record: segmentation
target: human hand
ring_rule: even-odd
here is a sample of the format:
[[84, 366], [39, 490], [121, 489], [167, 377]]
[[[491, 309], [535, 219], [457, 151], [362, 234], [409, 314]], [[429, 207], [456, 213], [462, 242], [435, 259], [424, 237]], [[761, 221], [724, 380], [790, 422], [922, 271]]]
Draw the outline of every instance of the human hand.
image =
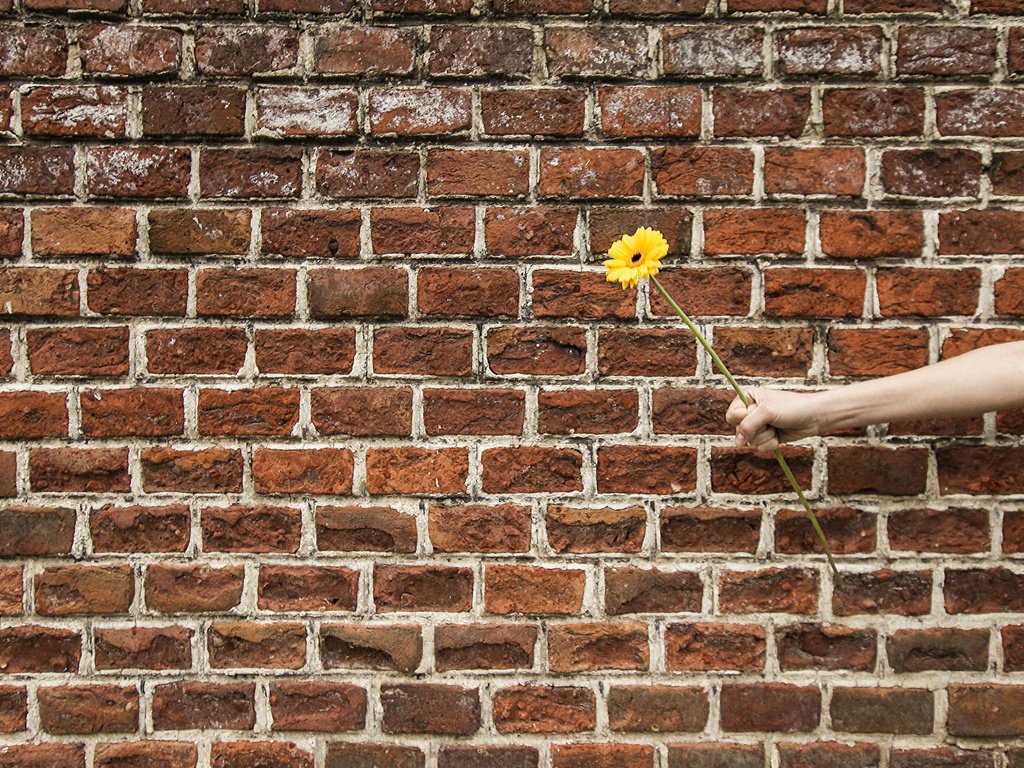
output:
[[746, 407], [739, 398], [735, 398], [729, 406], [726, 416], [728, 422], [736, 428], [736, 445], [748, 445], [761, 453], [771, 453], [782, 443], [793, 441], [820, 433], [812, 406], [813, 393], [800, 393], [757, 388], [751, 388], [746, 392], [751, 404]]

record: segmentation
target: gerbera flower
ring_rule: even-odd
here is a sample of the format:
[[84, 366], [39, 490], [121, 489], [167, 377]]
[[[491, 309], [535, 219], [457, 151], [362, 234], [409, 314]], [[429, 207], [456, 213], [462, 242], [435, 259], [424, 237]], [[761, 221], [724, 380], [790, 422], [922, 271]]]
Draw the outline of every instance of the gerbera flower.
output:
[[608, 254], [610, 258], [603, 263], [607, 269], [606, 280], [610, 282], [620, 282], [623, 289], [636, 287], [639, 279], [652, 277], [658, 273], [661, 259], [667, 255], [669, 247], [661, 232], [648, 227], [639, 227], [633, 235], [625, 235], [610, 246]]

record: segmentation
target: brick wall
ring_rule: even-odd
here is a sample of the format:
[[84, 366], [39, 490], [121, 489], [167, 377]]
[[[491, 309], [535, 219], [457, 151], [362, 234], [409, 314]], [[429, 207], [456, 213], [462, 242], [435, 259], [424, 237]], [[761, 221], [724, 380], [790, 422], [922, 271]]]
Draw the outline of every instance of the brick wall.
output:
[[1024, 422], [1019, 413], [878, 427], [787, 447], [786, 454], [819, 511], [849, 585], [837, 588], [776, 465], [734, 447], [723, 415], [730, 393], [661, 300], [605, 284], [600, 260], [613, 239], [644, 224], [662, 229], [672, 246], [663, 279], [744, 382], [806, 388], [896, 372], [1024, 333], [1024, 4], [1011, 0], [351, 0], [0, 0], [0, 691], [0, 766], [22, 768], [530, 768], [830, 768], [1024, 767]]

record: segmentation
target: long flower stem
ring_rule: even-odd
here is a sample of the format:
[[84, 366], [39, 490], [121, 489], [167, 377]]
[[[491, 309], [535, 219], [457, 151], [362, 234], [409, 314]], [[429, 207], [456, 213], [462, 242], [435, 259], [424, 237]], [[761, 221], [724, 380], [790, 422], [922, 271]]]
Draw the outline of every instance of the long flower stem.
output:
[[[650, 280], [658, 290], [678, 317], [680, 317], [711, 357], [716, 366], [728, 381], [745, 406], [749, 406], [751, 401], [702, 333], [668, 293], [655, 276], [651, 276]], [[773, 454], [800, 500], [821, 543], [832, 571], [840, 587], [844, 586], [844, 581], [836, 566], [833, 554], [818, 520], [781, 451], [776, 448]]]

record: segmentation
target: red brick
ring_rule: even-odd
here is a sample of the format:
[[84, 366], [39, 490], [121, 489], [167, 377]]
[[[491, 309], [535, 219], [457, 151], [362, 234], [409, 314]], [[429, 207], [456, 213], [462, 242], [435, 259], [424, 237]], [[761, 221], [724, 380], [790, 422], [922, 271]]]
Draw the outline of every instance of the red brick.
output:
[[887, 193], [899, 195], [930, 197], [954, 197], [961, 196], [978, 197], [982, 164], [980, 153], [958, 149], [929, 149], [925, 150], [892, 150], [884, 152], [882, 158], [882, 184]]
[[498, 733], [533, 733], [544, 734], [567, 733], [582, 733], [595, 730], [596, 724], [596, 701], [593, 691], [588, 688], [565, 686], [522, 685], [499, 688], [493, 692], [493, 717]]
[[476, 504], [454, 505], [430, 505], [428, 516], [429, 533], [434, 552], [512, 553], [529, 551], [531, 540], [531, 513], [529, 508], [512, 504], [489, 506]]
[[[993, 152], [990, 171], [993, 194], [1000, 195], [1024, 196], [1024, 152], [1017, 151]], [[1021, 34], [1022, 49], [1024, 49], [1024, 34]]]
[[70, 554], [75, 530], [75, 514], [72, 508], [19, 505], [0, 508], [0, 558]]
[[0, 668], [7, 674], [32, 673], [77, 673], [82, 653], [82, 638], [80, 632], [41, 626], [10, 626], [0, 629]]
[[1020, 27], [1011, 27], [1009, 32], [1008, 62], [1010, 71], [1020, 74], [1024, 72], [1024, 30]]
[[408, 14], [434, 16], [467, 15], [471, 8], [471, 0], [373, 0], [373, 11], [385, 14]]
[[763, 31], [754, 26], [732, 25], [694, 25], [667, 28], [662, 31], [663, 61], [664, 72], [668, 75], [715, 77], [756, 77], [762, 73], [764, 64], [763, 47]]
[[484, 225], [488, 252], [492, 255], [520, 257], [549, 255], [558, 256], [568, 256], [574, 252], [574, 235], [578, 213], [576, 209], [565, 207], [532, 206], [525, 208], [503, 207], [490, 207], [486, 210]]
[[471, 123], [471, 98], [468, 89], [442, 86], [431, 86], [419, 88], [372, 88], [368, 94], [368, 117], [371, 133], [375, 135], [407, 137], [426, 136], [447, 136], [468, 131]]
[[259, 765], [271, 768], [313, 768], [313, 753], [293, 743], [269, 742], [214, 742], [211, 751], [211, 768], [233, 768], [239, 765]]
[[64, 744], [47, 743], [37, 744], [15, 744], [4, 747], [4, 761], [13, 768], [49, 768], [58, 765], [62, 768], [85, 768], [85, 746], [81, 744], [68, 743]]
[[592, 6], [587, 4], [586, 0], [495, 0], [495, 10], [502, 14], [543, 14], [578, 15], [587, 14], [592, 10]]
[[372, 210], [371, 221], [373, 252], [377, 254], [443, 254], [454, 255], [471, 253], [473, 249], [475, 223], [473, 209], [464, 207], [446, 207], [430, 209], [410, 208], [380, 208]]
[[696, 486], [696, 451], [687, 447], [646, 445], [604, 446], [598, 450], [597, 482], [599, 492], [604, 493], [654, 494], [667, 495], [692, 491]]
[[583, 490], [582, 479], [582, 454], [572, 448], [522, 447], [488, 448], [482, 452], [483, 476], [483, 492], [490, 494], [517, 493], [565, 493]]
[[927, 449], [874, 447], [870, 446], [836, 446], [829, 449], [828, 468], [828, 487], [831, 494], [853, 494], [864, 493], [888, 495], [916, 495], [924, 493], [927, 482], [928, 464], [928, 453]]
[[443, 672], [462, 669], [483, 670], [527, 669], [533, 667], [537, 630], [536, 626], [485, 624], [472, 625], [440, 625], [435, 628], [435, 660], [438, 671]]
[[427, 194], [433, 196], [475, 196], [523, 197], [529, 190], [529, 158], [526, 152], [520, 150], [450, 149], [430, 149], [427, 154]]
[[183, 269], [164, 269], [110, 268], [103, 267], [89, 271], [87, 278], [88, 306], [91, 311], [111, 315], [146, 316], [151, 315], [183, 317], [186, 313], [188, 293], [188, 272]]
[[[645, 226], [661, 231], [668, 242], [670, 259], [683, 259], [689, 254], [692, 224], [692, 213], [677, 206], [669, 204], [661, 207], [648, 208], [644, 207], [616, 206], [597, 207], [589, 209], [588, 219], [592, 252], [604, 254], [622, 235], [635, 231], [636, 226]], [[668, 277], [671, 273], [662, 275]]]
[[107, 139], [122, 138], [126, 135], [128, 115], [128, 94], [125, 88], [113, 86], [85, 85], [34, 86], [23, 93], [21, 101], [23, 131], [26, 135], [43, 138], [73, 139]]
[[270, 706], [275, 731], [296, 731], [330, 733], [361, 730], [365, 724], [368, 706], [366, 690], [361, 687], [346, 683], [325, 682], [304, 680], [275, 682], [270, 685]]
[[1003, 546], [1002, 548], [1005, 553], [1017, 553], [1024, 552], [1024, 510], [1008, 510], [1004, 513], [1003, 526]]
[[568, 88], [532, 88], [526, 89], [484, 89], [480, 96], [482, 124], [485, 135], [510, 136], [514, 135], [531, 136], [577, 137], [583, 135], [585, 116], [585, 96], [582, 90]]
[[153, 728], [158, 731], [204, 729], [251, 730], [255, 724], [255, 685], [250, 682], [220, 682], [175, 682], [157, 685], [153, 688], [152, 699]]
[[806, 669], [851, 670], [873, 672], [875, 668], [877, 639], [873, 629], [858, 629], [834, 625], [795, 624], [778, 628], [776, 637], [780, 667], [785, 671]]
[[655, 762], [655, 747], [651, 745], [627, 744], [582, 744], [555, 744], [551, 749], [553, 768], [638, 768], [650, 768]]
[[645, 670], [649, 668], [650, 662], [647, 625], [641, 622], [611, 624], [582, 623], [550, 626], [548, 632], [548, 660], [551, 671], [555, 673], [568, 673], [601, 670]]
[[425, 755], [419, 747], [401, 746], [389, 744], [329, 742], [326, 758], [325, 768], [374, 768], [382, 764], [399, 768], [423, 768], [425, 764]]
[[935, 94], [936, 126], [942, 136], [976, 136], [1010, 138], [1024, 136], [1024, 96], [1016, 89], [980, 88], [976, 89], [963, 89]]
[[822, 211], [820, 222], [822, 252], [827, 256], [852, 259], [881, 258], [888, 257], [919, 258], [924, 244], [923, 233], [923, 220], [920, 213], [912, 211]]
[[0, 74], [5, 78], [63, 77], [66, 73], [69, 47], [66, 31], [62, 28], [41, 26], [20, 28], [11, 26], [5, 28], [3, 39], [0, 42]]
[[320, 643], [323, 666], [328, 669], [363, 669], [390, 670], [408, 674], [414, 672], [420, 664], [423, 647], [420, 625], [395, 624], [382, 625], [352, 624], [325, 624], [321, 626]]
[[321, 152], [318, 157], [316, 170], [318, 191], [328, 197], [347, 199], [352, 198], [404, 198], [413, 197], [417, 194], [420, 163], [419, 155], [413, 152], [366, 149], [359, 149], [351, 152]]
[[818, 604], [818, 577], [815, 571], [793, 568], [769, 568], [756, 571], [727, 571], [722, 574], [719, 594], [719, 608], [724, 613], [752, 613], [771, 612], [807, 614], [816, 612]]
[[782, 268], [766, 269], [764, 275], [765, 314], [771, 317], [822, 317], [855, 318], [860, 317], [863, 311], [866, 283], [866, 273], [859, 269], [808, 268]]
[[2, 451], [0, 454], [0, 497], [9, 498], [13, 497], [17, 495], [17, 457], [15, 453], [10, 451]]
[[0, 147], [0, 191], [18, 195], [67, 196], [73, 195], [74, 177], [74, 158], [72, 148], [27, 145]]
[[381, 689], [382, 731], [391, 734], [415, 734], [424, 733], [444, 735], [464, 736], [473, 734], [480, 728], [481, 708], [478, 689], [450, 685], [422, 684], [383, 685]]
[[377, 551], [411, 553], [416, 551], [418, 536], [415, 518], [389, 507], [348, 507], [318, 506], [316, 513], [316, 526], [317, 548], [322, 551]]
[[719, 137], [797, 137], [802, 134], [810, 116], [810, 90], [806, 88], [784, 89], [763, 89], [716, 86], [713, 92], [714, 136]]
[[[1018, 671], [1024, 668], [1024, 626], [1008, 626], [1002, 628], [1000, 635], [1002, 643], [1004, 660], [1003, 665], [1007, 671]], [[987, 631], [985, 637], [987, 641]]]
[[290, 258], [303, 258], [314, 257], [350, 259], [359, 256], [359, 232], [360, 220], [359, 211], [327, 208], [319, 209], [264, 208], [262, 212], [262, 252]]
[[68, 432], [68, 416], [66, 395], [62, 393], [50, 393], [34, 391], [13, 391], [0, 394], [0, 437], [7, 439], [26, 439], [50, 437], [66, 437]]
[[862, 149], [842, 147], [816, 148], [770, 148], [765, 149], [765, 190], [770, 195], [814, 195], [859, 196], [863, 193], [866, 175], [865, 155]]
[[887, 640], [886, 650], [889, 663], [896, 673], [910, 673], [926, 671], [983, 671], [988, 667], [989, 629], [964, 629], [936, 627], [932, 628], [896, 630]]
[[699, 612], [702, 603], [704, 588], [699, 574], [693, 572], [623, 567], [605, 569], [605, 610], [610, 615], [620, 615], [634, 613], [658, 613]]
[[469, 376], [473, 371], [473, 331], [454, 328], [440, 328], [425, 326], [406, 326], [404, 327], [378, 328], [374, 335], [374, 372], [378, 374], [400, 374], [428, 376]]
[[27, 334], [29, 364], [33, 374], [47, 376], [122, 377], [129, 373], [129, 329], [125, 326], [109, 326], [105, 327], [62, 327], [30, 329]]
[[[755, 455], [745, 448], [712, 448], [712, 487], [716, 492], [760, 494], [767, 493], [792, 493], [792, 488], [774, 457]], [[813, 458], [807, 449], [782, 447], [781, 451], [802, 489], [810, 487]]]
[[981, 279], [979, 270], [964, 268], [954, 270], [918, 268], [879, 269], [875, 276], [881, 315], [889, 316], [922, 316], [929, 317], [955, 315], [974, 315], [978, 305]]
[[353, 611], [357, 609], [360, 574], [350, 568], [323, 566], [285, 566], [263, 565], [260, 570], [258, 589], [258, 605], [261, 610], [282, 611]]
[[822, 105], [825, 136], [865, 137], [920, 136], [924, 129], [924, 93], [921, 88], [838, 88], [828, 89], [824, 92]]
[[316, 330], [294, 329], [259, 329], [256, 333], [256, 364], [262, 374], [346, 374], [351, 372], [355, 355], [355, 330], [344, 328], [324, 328]]
[[103, 670], [145, 669], [150, 670], [189, 670], [192, 665], [191, 645], [192, 630], [181, 627], [148, 628], [134, 627], [127, 629], [94, 629], [96, 669]]
[[525, 417], [525, 394], [520, 390], [498, 389], [479, 390], [459, 388], [455, 389], [426, 389], [423, 393], [423, 418], [427, 433], [431, 435], [462, 434], [484, 435], [493, 434], [517, 435], [522, 433]]
[[213, 669], [238, 668], [283, 669], [297, 670], [306, 663], [306, 627], [301, 623], [214, 622], [209, 628], [207, 634], [207, 650], [210, 664]]
[[204, 389], [199, 393], [198, 412], [198, 427], [200, 435], [260, 436], [265, 435], [289, 436], [298, 422], [300, 391], [293, 388], [260, 387], [252, 390], [218, 390]]
[[993, 756], [991, 752], [985, 751], [967, 751], [952, 747], [931, 749], [891, 749], [890, 754], [890, 760], [889, 765], [893, 768], [989, 768], [993, 763]]
[[184, 430], [183, 390], [170, 388], [133, 388], [128, 389], [88, 390], [80, 394], [81, 426], [83, 433], [92, 437], [158, 437], [182, 435]]
[[[21, 615], [24, 611], [24, 591], [23, 584], [24, 578], [22, 566], [0, 566], [0, 616], [12, 616]], [[4, 732], [4, 705], [0, 703], [0, 732]], [[4, 699], [4, 694], [0, 693], [0, 702]]]
[[262, 0], [259, 9], [261, 13], [276, 13], [345, 14], [352, 10], [354, 4], [352, 0]]
[[[636, 15], [653, 16], [668, 15], [699, 16], [705, 12], [706, 6], [700, 4], [700, 0], [610, 0], [609, 9], [611, 14], [632, 16]], [[589, 7], [585, 10], [590, 11]]]
[[851, 745], [832, 742], [817, 742], [806, 744], [779, 744], [780, 768], [837, 768], [841, 765], [845, 768], [874, 768], [880, 764], [880, 750], [877, 744], [857, 744]]
[[38, 257], [93, 256], [112, 258], [133, 256], [136, 251], [137, 230], [134, 210], [129, 209], [89, 207], [67, 207], [63, 208], [37, 208], [31, 212], [33, 253]]
[[586, 572], [578, 569], [566, 569], [513, 565], [488, 565], [485, 574], [485, 611], [491, 614], [543, 614], [562, 615], [578, 613], [581, 609], [586, 585]]
[[[795, 328], [746, 328], [734, 326], [715, 327], [714, 336], [714, 347], [730, 371], [736, 375], [788, 377], [805, 377], [812, 364], [813, 352], [813, 333], [811, 329]], [[724, 408], [714, 433], [721, 433], [723, 428]], [[724, 405], [733, 397], [730, 393]]]
[[949, 334], [943, 341], [941, 355], [942, 359], [949, 358], [973, 349], [1003, 342], [1024, 340], [1024, 335], [1015, 329], [1003, 328], [974, 329], [970, 328], [951, 328]]
[[93, 75], [149, 77], [178, 73], [182, 60], [182, 33], [176, 29], [155, 27], [114, 24], [89, 24], [77, 31], [83, 71]]
[[236, 374], [244, 364], [247, 347], [247, 340], [244, 330], [240, 328], [195, 327], [176, 330], [170, 329], [150, 330], [146, 335], [146, 351], [148, 370], [154, 374]]
[[148, 137], [182, 138], [187, 137], [242, 137], [245, 126], [245, 90], [234, 86], [176, 85], [145, 85], [142, 90], [142, 110], [143, 134]]
[[277, 139], [284, 138], [330, 137], [351, 136], [357, 132], [358, 102], [356, 93], [350, 88], [320, 85], [315, 88], [296, 86], [271, 86], [257, 87], [255, 91], [256, 135]]
[[925, 615], [931, 611], [932, 575], [930, 571], [896, 571], [889, 568], [873, 572], [845, 573], [845, 587], [834, 592], [832, 609], [837, 616], [868, 614]]
[[436, 26], [431, 28], [428, 50], [430, 75], [466, 77], [497, 76], [505, 78], [529, 76], [533, 68], [533, 35], [530, 29], [512, 27], [477, 26]]
[[698, 732], [703, 730], [708, 719], [709, 707], [707, 692], [697, 687], [669, 685], [613, 685], [609, 690], [607, 699], [609, 726], [613, 731], [635, 733]]
[[950, 686], [948, 690], [949, 708], [947, 719], [947, 728], [950, 734], [957, 736], [976, 737], [1019, 737], [1024, 735], [1024, 687], [1017, 685], [964, 684]]
[[1018, 211], [990, 210], [979, 211], [955, 211], [941, 214], [939, 222], [939, 253], [944, 255], [949, 254], [974, 254], [989, 255], [1006, 253], [1013, 254], [1024, 252], [1024, 223]]
[[516, 317], [519, 312], [520, 283], [518, 274], [511, 270], [482, 268], [477, 269], [426, 268], [417, 273], [417, 302], [421, 313], [428, 316], [471, 317]]
[[128, 466], [128, 453], [126, 449], [110, 448], [33, 448], [29, 455], [30, 488], [36, 492], [87, 492], [92, 493], [129, 492], [131, 487]]
[[290, 148], [271, 147], [256, 149], [202, 149], [199, 161], [199, 177], [202, 197], [206, 199], [215, 198], [243, 199], [248, 198], [296, 198], [301, 193], [302, 175], [302, 151]]
[[373, 597], [375, 607], [379, 612], [406, 611], [447, 612], [462, 612], [471, 610], [473, 600], [474, 578], [473, 570], [468, 567], [392, 565], [377, 564], [374, 568]]
[[240, 451], [223, 448], [210, 448], [194, 450], [181, 450], [165, 447], [155, 447], [142, 449], [141, 460], [143, 475], [143, 487], [147, 493], [166, 491], [175, 491], [191, 493], [211, 493], [240, 492], [242, 488], [243, 459]]
[[845, 0], [843, 11], [848, 14], [862, 14], [919, 13], [937, 14], [943, 11], [942, 0]]
[[643, 153], [633, 149], [580, 148], [542, 148], [540, 156], [540, 193], [543, 197], [569, 199], [637, 198], [642, 194], [645, 174]]
[[652, 170], [658, 196], [677, 195], [688, 197], [700, 196], [751, 195], [753, 191], [754, 171], [754, 154], [747, 149], [728, 147], [664, 147], [652, 151]]
[[[438, 768], [493, 768], [504, 765], [513, 768], [536, 768], [539, 763], [539, 751], [537, 747], [523, 746], [443, 746], [438, 754]], [[499, 2], [507, 2], [510, 0], [499, 0]], [[511, 0], [511, 2], [520, 2], [520, 0]], [[528, 3], [534, 0], [523, 0]]]
[[344, 495], [351, 494], [353, 489], [353, 458], [350, 450], [334, 448], [283, 450], [261, 448], [256, 450], [252, 462], [253, 478], [257, 492], [275, 494], [279, 493], [292, 494], [298, 493]]
[[97, 552], [184, 552], [189, 542], [190, 528], [190, 513], [186, 505], [148, 506], [118, 506], [113, 504], [94, 509], [90, 517], [90, 530], [93, 549]]
[[648, 42], [645, 28], [630, 26], [597, 26], [589, 28], [552, 28], [545, 31], [545, 52], [549, 74], [559, 77], [618, 77], [633, 78], [642, 77], [649, 68]]
[[311, 314], [317, 319], [378, 318], [401, 318], [406, 316], [408, 311], [408, 275], [405, 270], [387, 267], [372, 267], [352, 270], [326, 269], [315, 270], [309, 273], [308, 294]]
[[247, 209], [198, 209], [153, 209], [149, 215], [149, 236], [151, 249], [155, 254], [186, 257], [214, 255], [243, 255], [249, 251], [251, 215]]
[[234, 77], [281, 73], [294, 70], [298, 62], [299, 46], [299, 31], [287, 26], [264, 23], [257, 25], [218, 25], [204, 24], [198, 28], [195, 38], [195, 53], [197, 69], [201, 75]]
[[792, 12], [819, 15], [824, 15], [826, 11], [826, 0], [732, 0], [729, 6], [730, 12], [735, 13], [745, 12], [751, 13]]
[[224, 507], [203, 507], [201, 518], [201, 524], [204, 552], [297, 552], [301, 531], [301, 512], [296, 508], [265, 505], [234, 504]]
[[[875, 551], [877, 535], [877, 521], [874, 513], [849, 507], [819, 508], [814, 511], [826, 535], [832, 550], [835, 554], [850, 553], [869, 553]], [[803, 508], [780, 509], [776, 515], [775, 538], [775, 550], [781, 554], [823, 553], [820, 540], [809, 523], [808, 516]]]
[[27, 723], [28, 702], [27, 691], [24, 687], [6, 686], [0, 686], [0, 733], [16, 733], [26, 729]]
[[662, 508], [660, 518], [661, 547], [664, 552], [744, 552], [753, 554], [759, 545], [762, 522], [761, 510], [747, 510], [701, 506], [696, 507], [672, 506]]
[[882, 31], [879, 27], [850, 27], [832, 26], [827, 28], [811, 27], [782, 30], [776, 39], [776, 72], [782, 77], [844, 77], [857, 78], [877, 76], [881, 73]]
[[[375, 387], [313, 389], [311, 399], [311, 419], [319, 434], [324, 435], [344, 434], [358, 436], [410, 436], [412, 429], [412, 390], [407, 387]], [[371, 413], [375, 415], [373, 419], [365, 418]]]
[[22, 210], [15, 208], [0, 208], [0, 258], [16, 258], [22, 255], [25, 224]]
[[948, 613], [963, 614], [977, 614], [1011, 612], [1019, 611], [1024, 601], [1022, 586], [1024, 579], [1021, 575], [1005, 568], [948, 569], [946, 573], [945, 585], [945, 608]]
[[936, 451], [940, 494], [978, 494], [993, 495], [1021, 493], [1024, 486], [1024, 476], [1020, 463], [1019, 448], [1012, 446], [988, 446], [952, 445]]
[[676, 329], [641, 329], [633, 327], [627, 329], [617, 328], [600, 328], [598, 340], [598, 371], [603, 376], [692, 376], [696, 369], [696, 342], [690, 335]]
[[805, 226], [803, 211], [788, 209], [708, 209], [704, 215], [705, 244], [704, 251], [707, 255], [752, 255], [766, 253], [779, 253], [800, 254], [804, 252]]
[[730, 768], [760, 768], [765, 763], [764, 746], [759, 744], [755, 745], [720, 743], [709, 744], [690, 743], [686, 744], [669, 745], [667, 768], [717, 768], [722, 765]]
[[602, 507], [578, 508], [548, 504], [545, 525], [549, 544], [554, 551], [560, 553], [595, 553], [602, 552], [639, 553], [645, 539], [647, 516], [645, 510], [638, 506], [619, 508]]
[[187, 196], [191, 170], [191, 154], [188, 149], [171, 147], [101, 147], [88, 149], [86, 159], [86, 187], [90, 197], [111, 198], [183, 198]]
[[721, 727], [728, 732], [759, 731], [771, 731], [788, 733], [813, 731], [819, 726], [821, 693], [817, 687], [810, 686], [802, 687], [777, 683], [749, 684], [725, 684], [721, 693]]
[[566, 376], [583, 373], [586, 363], [587, 340], [585, 330], [579, 327], [563, 326], [505, 326], [491, 330], [485, 340], [488, 366], [497, 375], [521, 374]]
[[604, 434], [633, 432], [637, 428], [639, 408], [638, 397], [636, 390], [545, 390], [540, 391], [538, 398], [538, 432], [544, 434]]
[[41, 686], [37, 692], [41, 725], [47, 733], [60, 735], [80, 735], [103, 733], [132, 733], [139, 729], [139, 694], [134, 686], [102, 685], [77, 686]]
[[893, 510], [888, 519], [888, 534], [891, 547], [895, 550], [923, 552], [966, 553], [988, 552], [990, 540], [988, 511], [983, 509], [952, 508], [947, 510], [925, 509]]
[[601, 130], [607, 137], [622, 138], [630, 137], [695, 138], [701, 134], [701, 92], [696, 86], [661, 86], [610, 86], [601, 88], [598, 93], [601, 119]]
[[143, 0], [143, 12], [149, 14], [200, 15], [240, 15], [244, 14], [243, 0], [202, 0], [198, 2], [191, 2], [184, 0]]
[[92, 566], [76, 565], [47, 567], [35, 577], [35, 612], [41, 616], [71, 616], [101, 614], [126, 614], [130, 609], [135, 593], [134, 577], [132, 567], [126, 564]]
[[400, 447], [396, 448], [368, 448], [366, 457], [367, 489], [371, 495], [411, 494], [416, 495], [465, 495], [469, 469], [468, 452], [462, 448], [435, 448]]
[[377, 26], [356, 27], [327, 25], [318, 30], [314, 43], [314, 69], [322, 74], [371, 76], [376, 75], [410, 75], [415, 62], [417, 40], [414, 29]]
[[204, 564], [195, 566], [185, 565], [150, 565], [147, 569], [145, 584], [146, 603], [150, 609], [164, 613], [225, 612], [239, 605], [242, 594], [244, 575], [243, 566], [213, 567]]

